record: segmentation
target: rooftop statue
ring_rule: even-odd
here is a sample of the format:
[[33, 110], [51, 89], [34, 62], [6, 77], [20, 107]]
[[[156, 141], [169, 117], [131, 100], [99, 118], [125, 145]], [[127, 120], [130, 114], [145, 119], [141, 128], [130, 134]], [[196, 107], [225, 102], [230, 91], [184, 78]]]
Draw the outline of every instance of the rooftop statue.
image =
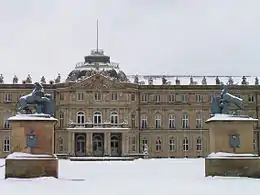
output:
[[19, 113], [22, 112], [26, 114], [32, 114], [32, 110], [30, 109], [30, 105], [35, 105], [36, 109], [36, 113], [42, 114], [46, 114], [52, 116], [54, 116], [55, 110], [55, 105], [51, 95], [44, 92], [44, 90], [43, 86], [39, 82], [35, 82], [33, 91], [29, 94], [20, 97], [18, 102], [19, 106], [17, 109], [18, 114]]
[[230, 104], [236, 105], [237, 109], [236, 111], [243, 109], [243, 99], [240, 98], [230, 94], [230, 93], [227, 92], [227, 86], [225, 86], [222, 82], [221, 84], [221, 92], [219, 97], [214, 97], [212, 103], [211, 108], [211, 112], [213, 115], [216, 114], [230, 114], [228, 108]]

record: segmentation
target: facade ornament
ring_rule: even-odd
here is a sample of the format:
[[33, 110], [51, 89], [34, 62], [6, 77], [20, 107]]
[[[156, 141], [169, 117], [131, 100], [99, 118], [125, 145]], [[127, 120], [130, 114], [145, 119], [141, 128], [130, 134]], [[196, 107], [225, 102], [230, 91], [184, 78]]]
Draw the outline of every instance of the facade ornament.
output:
[[247, 81], [246, 77], [244, 76], [243, 75], [241, 84], [243, 85], [247, 85], [248, 84]]
[[167, 84], [167, 80], [164, 75], [162, 78], [162, 84], [165, 85]]
[[259, 85], [259, 81], [257, 76], [255, 79], [255, 85]]
[[217, 75], [216, 80], [216, 85], [220, 85], [221, 84], [220, 81], [219, 77]]
[[40, 81], [42, 84], [46, 84], [46, 80], [44, 76], [42, 76]]
[[18, 82], [19, 81], [17, 76], [15, 75], [14, 74], [13, 80], [13, 84], [17, 84]]
[[4, 78], [2, 74], [0, 74], [0, 84], [3, 84], [4, 82]]
[[58, 75], [56, 79], [55, 78], [55, 82], [56, 84], [61, 82], [61, 77], [59, 72]]
[[233, 85], [234, 83], [234, 82], [231, 76], [230, 76], [228, 80], [228, 85]]
[[175, 83], [176, 85], [180, 85], [180, 80], [177, 78], [176, 77]]
[[150, 76], [148, 79], [148, 85], [153, 85], [153, 80]]
[[207, 85], [207, 81], [205, 75], [202, 80], [202, 85]]
[[32, 79], [29, 73], [25, 81], [27, 85], [28, 84], [31, 84], [32, 83]]
[[137, 84], [139, 83], [139, 80], [138, 75], [135, 75], [134, 79], [134, 83]]

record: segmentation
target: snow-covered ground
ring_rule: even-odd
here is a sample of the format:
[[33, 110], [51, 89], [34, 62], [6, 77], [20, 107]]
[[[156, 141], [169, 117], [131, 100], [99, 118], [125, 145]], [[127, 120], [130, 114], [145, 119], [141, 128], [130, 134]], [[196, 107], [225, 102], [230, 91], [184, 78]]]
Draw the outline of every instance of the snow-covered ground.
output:
[[[0, 188], [3, 195], [22, 195], [26, 194], [49, 195], [81, 194], [98, 195], [147, 195], [169, 194], [176, 195], [215, 195], [232, 193], [237, 195], [242, 194], [255, 194], [259, 192], [260, 188], [260, 180], [244, 178], [229, 178], [213, 177], [204, 178], [204, 159], [150, 159], [148, 160], [142, 160], [119, 162], [73, 162], [66, 160], [60, 160], [60, 179], [45, 178], [29, 180], [22, 180], [10, 179], [4, 180], [4, 167], [0, 169]], [[4, 164], [4, 160], [0, 158], [0, 165]]]

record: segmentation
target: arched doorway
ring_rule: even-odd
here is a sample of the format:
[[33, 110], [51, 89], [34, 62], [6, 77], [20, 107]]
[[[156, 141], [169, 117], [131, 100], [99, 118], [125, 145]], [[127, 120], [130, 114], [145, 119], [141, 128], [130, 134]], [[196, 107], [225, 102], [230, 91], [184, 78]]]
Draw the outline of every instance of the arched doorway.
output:
[[75, 155], [78, 156], [85, 156], [86, 154], [86, 135], [84, 134], [75, 134]]
[[93, 134], [92, 141], [93, 139], [92, 143], [92, 148], [94, 157], [95, 156], [103, 156], [104, 152], [104, 135], [102, 134]]
[[111, 142], [110, 140], [111, 148], [111, 156], [120, 156], [121, 154], [121, 136], [116, 134], [117, 135], [111, 135]]

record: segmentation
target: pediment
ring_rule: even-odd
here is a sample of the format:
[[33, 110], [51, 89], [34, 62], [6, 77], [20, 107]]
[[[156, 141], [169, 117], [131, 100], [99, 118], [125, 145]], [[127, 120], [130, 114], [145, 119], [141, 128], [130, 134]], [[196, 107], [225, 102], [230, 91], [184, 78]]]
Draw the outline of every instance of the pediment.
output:
[[[101, 89], [118, 88], [126, 88], [126, 83], [122, 83], [116, 80], [113, 80], [108, 77], [98, 74], [91, 76], [83, 80], [73, 84], [69, 87], [72, 89]], [[132, 85], [131, 83], [130, 85]]]

